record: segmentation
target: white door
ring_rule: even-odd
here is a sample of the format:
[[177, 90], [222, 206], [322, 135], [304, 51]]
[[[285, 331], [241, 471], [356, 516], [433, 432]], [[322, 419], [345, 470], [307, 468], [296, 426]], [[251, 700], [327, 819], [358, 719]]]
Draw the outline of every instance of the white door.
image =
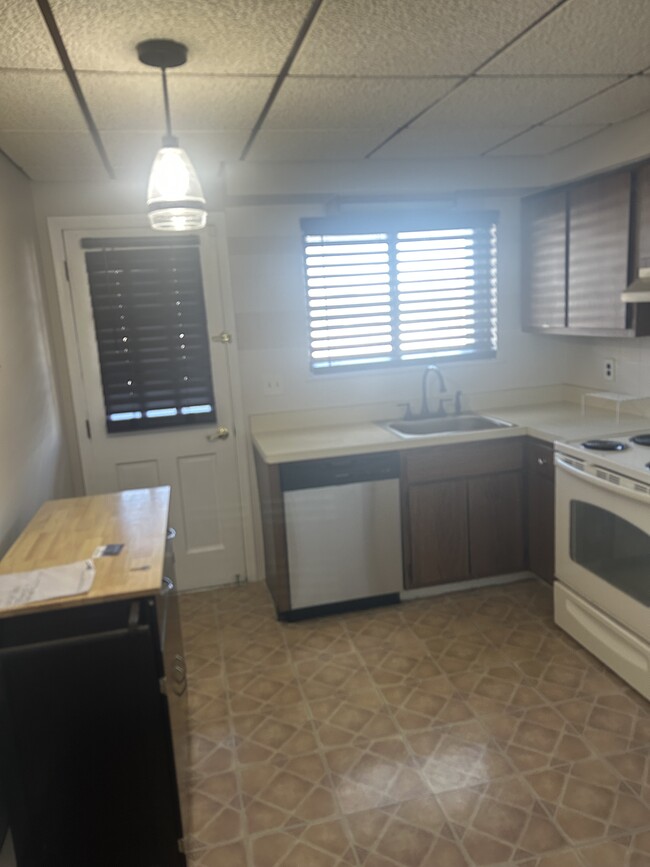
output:
[[[91, 494], [168, 484], [172, 490], [170, 523], [178, 531], [175, 544], [177, 582], [181, 591], [232, 582], [245, 574], [244, 536], [228, 352], [233, 350], [223, 339], [224, 323], [215, 231], [209, 228], [198, 234], [198, 260], [203, 287], [207, 331], [202, 347], [206, 376], [201, 407], [168, 408], [148, 411], [112, 412], [108, 387], [110, 355], [99, 349], [96, 328], [102, 314], [97, 308], [94, 316], [90, 284], [96, 287], [98, 279], [87, 256], [90, 237], [114, 248], [116, 257], [124, 249], [147, 249], [147, 242], [160, 245], [162, 235], [145, 230], [101, 231], [67, 231], [63, 232], [76, 346], [70, 346], [70, 335], [67, 329], [67, 350], [71, 368], [77, 365], [82, 393], [74, 396], [86, 493]], [[140, 429], [119, 429], [126, 419], [149, 417], [148, 423], [168, 426]], [[212, 391], [215, 420], [197, 420], [209, 404], [208, 391]], [[173, 363], [185, 337], [179, 329]], [[146, 305], [139, 308], [140, 324], [147, 323]], [[147, 344], [139, 331], [138, 346]], [[118, 429], [108, 432], [108, 423]], [[106, 273], [115, 274], [108, 265]], [[196, 245], [192, 254], [197, 261]]]

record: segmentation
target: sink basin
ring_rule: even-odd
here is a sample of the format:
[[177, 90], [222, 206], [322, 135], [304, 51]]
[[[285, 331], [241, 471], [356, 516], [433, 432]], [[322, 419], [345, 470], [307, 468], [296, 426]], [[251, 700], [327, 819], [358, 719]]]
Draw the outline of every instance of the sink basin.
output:
[[400, 420], [382, 423], [382, 426], [391, 432], [405, 438], [420, 437], [453, 433], [461, 433], [514, 427], [512, 423], [501, 420], [479, 415], [460, 415], [420, 419]]

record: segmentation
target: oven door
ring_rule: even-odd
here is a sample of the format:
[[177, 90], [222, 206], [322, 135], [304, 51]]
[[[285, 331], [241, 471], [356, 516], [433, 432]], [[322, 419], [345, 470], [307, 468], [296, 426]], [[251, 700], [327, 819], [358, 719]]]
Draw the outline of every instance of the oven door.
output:
[[556, 575], [561, 582], [646, 641], [650, 641], [650, 619], [648, 609], [650, 602], [650, 497], [642, 485], [635, 491], [634, 483], [610, 473], [604, 473], [605, 479], [593, 475], [556, 453]]

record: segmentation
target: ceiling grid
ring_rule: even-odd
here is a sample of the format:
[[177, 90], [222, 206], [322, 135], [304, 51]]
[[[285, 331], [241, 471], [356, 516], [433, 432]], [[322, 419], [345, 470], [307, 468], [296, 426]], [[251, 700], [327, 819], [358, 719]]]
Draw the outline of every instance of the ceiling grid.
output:
[[650, 109], [650, 2], [644, 0], [418, 0], [182, 0], [117, 0], [101, 5], [92, 0], [0, 0], [0, 149], [33, 180], [145, 180], [164, 127], [158, 78], [138, 62], [134, 45], [150, 37], [170, 37], [189, 45], [188, 64], [168, 76], [174, 127], [201, 176], [210, 177], [222, 162], [377, 160], [543, 156], [570, 147]]

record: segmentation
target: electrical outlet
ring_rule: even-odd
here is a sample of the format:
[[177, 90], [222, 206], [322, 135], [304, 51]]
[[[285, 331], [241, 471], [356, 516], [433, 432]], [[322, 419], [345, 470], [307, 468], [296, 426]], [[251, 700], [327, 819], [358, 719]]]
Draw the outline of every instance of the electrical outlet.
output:
[[283, 383], [280, 377], [273, 375], [268, 375], [264, 380], [264, 394], [271, 396], [284, 394]]
[[603, 371], [604, 379], [611, 382], [615, 381], [615, 359], [610, 358], [604, 360], [603, 365]]

